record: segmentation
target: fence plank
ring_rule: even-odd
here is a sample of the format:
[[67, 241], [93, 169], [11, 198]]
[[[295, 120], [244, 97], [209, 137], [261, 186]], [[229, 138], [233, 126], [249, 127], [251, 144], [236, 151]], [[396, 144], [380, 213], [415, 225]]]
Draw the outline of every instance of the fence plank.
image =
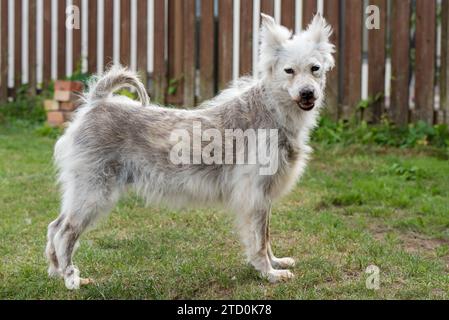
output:
[[44, 60], [43, 67], [43, 78], [44, 88], [48, 85], [51, 80], [51, 63], [50, 63], [52, 55], [51, 54], [51, 24], [52, 26], [51, 19], [51, 0], [43, 0], [44, 4], [44, 23], [43, 46], [43, 62]]
[[240, 64], [239, 69], [240, 75], [250, 75], [252, 70], [252, 64], [253, 36], [253, 1], [241, 1], [240, 14]]
[[219, 30], [218, 34], [219, 47], [218, 51], [219, 55], [218, 71], [219, 75], [219, 89], [224, 89], [232, 78], [233, 52], [233, 0], [219, 0]]
[[200, 81], [199, 102], [212, 98], [215, 90], [214, 81], [215, 73], [214, 71], [215, 45], [214, 41], [215, 29], [214, 4], [214, 0], [201, 0], [201, 14], [200, 37]]
[[165, 92], [167, 84], [167, 69], [165, 57], [165, 37], [166, 33], [165, 22], [165, 0], [154, 0], [154, 70], [153, 78], [154, 80], [154, 92], [153, 94], [156, 102], [161, 103], [165, 103]]
[[14, 45], [15, 49], [14, 50], [14, 67], [15, 89], [15, 93], [20, 88], [22, 80], [22, 1], [14, 1], [14, 38], [15, 36]]
[[343, 91], [341, 115], [343, 118], [348, 119], [354, 114], [356, 105], [358, 104], [361, 98], [361, 91], [362, 41], [362, 2], [359, 0], [345, 0], [343, 3], [345, 10], [344, 34], [343, 63]]
[[370, 5], [376, 5], [380, 10], [380, 29], [373, 29], [368, 31], [368, 67], [369, 71], [368, 88], [368, 94], [371, 98], [373, 102], [370, 110], [365, 110], [365, 120], [376, 123], [380, 122], [385, 106], [385, 81], [386, 59], [386, 33], [387, 23], [386, 18], [387, 4], [387, 0], [370, 0]]
[[131, 30], [130, 17], [131, 11], [130, 7], [131, 5], [130, 0], [121, 0], [120, 3], [120, 61], [122, 65], [129, 67], [130, 63], [130, 48]]
[[[313, 18], [313, 17], [317, 12], [317, 0], [303, 0], [303, 4], [302, 21], [302, 28], [304, 29], [309, 25]], [[325, 3], [329, 1], [325, 0]]]
[[332, 119], [337, 120], [339, 113], [339, 106], [340, 102], [339, 97], [339, 60], [340, 50], [339, 46], [340, 28], [340, 0], [326, 0], [324, 3], [324, 15], [328, 23], [332, 26], [333, 30], [332, 36], [330, 40], [336, 47], [336, 51], [334, 55], [336, 63], [336, 67], [329, 73], [328, 78], [326, 94], [326, 101], [327, 107], [326, 112]]
[[195, 104], [195, 98], [196, 54], [196, 25], [195, 0], [184, 0], [184, 29], [184, 38], [183, 36], [184, 44], [184, 80], [183, 78], [184, 86], [184, 99], [183, 104], [187, 107], [193, 107]]
[[[92, 74], [97, 72], [97, 38], [98, 36], [97, 31], [98, 5], [97, 0], [89, 0], [88, 5], [88, 17], [89, 15], [88, 24], [88, 73]], [[138, 2], [143, 2], [142, 0]]]
[[295, 30], [295, 0], [282, 0], [281, 7], [281, 24], [291, 30]]
[[82, 13], [81, 0], [73, 0], [73, 5], [79, 8], [80, 18], [80, 27], [79, 29], [75, 28], [73, 30], [73, 56], [72, 54], [73, 68], [72, 73], [80, 72], [81, 70], [82, 56], [81, 57], [82, 51], [81, 53], [82, 48], [81, 43], [82, 39], [81, 38], [81, 29]]
[[148, 47], [147, 34], [148, 30], [147, 25], [147, 16], [148, 0], [139, 0], [137, 4], [137, 69], [146, 88], [148, 84], [147, 77], [148, 57], [147, 53]]
[[410, 62], [410, 30], [411, 4], [410, 0], [392, 1], [391, 26], [391, 62], [392, 66], [391, 89], [391, 99], [389, 112], [390, 116], [395, 123], [400, 126], [406, 126], [409, 120], [409, 98]]
[[261, 0], [261, 13], [264, 13], [271, 16], [274, 16], [274, 0]]
[[28, 54], [28, 91], [31, 96], [34, 96], [36, 93], [36, 11], [36, 0], [29, 0], [29, 31]]
[[58, 41], [57, 66], [57, 74], [58, 78], [63, 79], [66, 74], [66, 25], [65, 27], [66, 19], [66, 2], [66, 0], [58, 1]]
[[113, 17], [114, 13], [113, 0], [104, 0], [104, 62], [105, 70], [113, 61], [113, 45], [114, 41], [113, 36], [113, 22], [114, 24]]
[[441, 122], [444, 123], [449, 124], [449, 0], [442, 0], [442, 17], [441, 15], [442, 23], [442, 33], [441, 40], [442, 38], [441, 61], [441, 66], [440, 89], [440, 108], [443, 113], [443, 118]]
[[8, 45], [8, 0], [0, 0], [0, 13], [1, 17], [0, 26], [0, 45], [2, 49], [0, 52], [0, 104], [6, 101], [8, 97], [8, 54], [9, 50]]
[[436, 51], [436, 0], [417, 0], [416, 3], [416, 86], [415, 94], [416, 98], [416, 107], [413, 113], [412, 113], [414, 120], [422, 120], [432, 125], [434, 121], [434, 95]]
[[183, 61], [184, 29], [183, 1], [172, 0], [168, 0], [168, 26], [169, 24], [168, 33], [168, 71], [169, 89], [167, 93], [167, 103], [175, 105], [181, 105], [183, 101]]

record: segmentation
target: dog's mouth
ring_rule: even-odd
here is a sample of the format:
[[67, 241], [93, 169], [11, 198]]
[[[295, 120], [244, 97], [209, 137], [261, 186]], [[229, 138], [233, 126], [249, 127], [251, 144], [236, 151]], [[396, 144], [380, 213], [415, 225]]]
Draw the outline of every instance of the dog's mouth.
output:
[[300, 106], [298, 107], [304, 111], [311, 111], [315, 106], [315, 102], [309, 101], [306, 102], [300, 101], [296, 103], [298, 104], [296, 105]]

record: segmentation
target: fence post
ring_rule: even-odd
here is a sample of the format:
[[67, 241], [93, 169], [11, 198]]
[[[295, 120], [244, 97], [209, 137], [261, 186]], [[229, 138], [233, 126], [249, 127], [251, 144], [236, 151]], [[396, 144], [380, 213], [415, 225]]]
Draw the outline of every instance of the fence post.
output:
[[340, 57], [340, 48], [339, 44], [340, 38], [340, 14], [341, 0], [326, 0], [324, 3], [324, 15], [328, 23], [333, 27], [333, 33], [330, 40], [336, 47], [336, 51], [334, 55], [336, 66], [328, 75], [326, 98], [326, 106], [327, 104], [326, 113], [334, 120], [338, 120], [340, 99], [339, 101], [339, 79], [340, 65], [339, 61]]
[[[309, 25], [313, 18], [313, 17], [317, 12], [317, 0], [303, 0], [302, 22], [302, 28], [304, 29]], [[325, 3], [329, 1], [327, 0], [326, 0]]]
[[15, 49], [14, 50], [14, 86], [15, 84], [14, 92], [15, 96], [21, 85], [22, 81], [22, 0], [19, 1], [14, 1], [14, 36], [15, 40], [14, 41], [14, 45]]
[[128, 67], [130, 66], [130, 50], [131, 28], [130, 22], [131, 16], [131, 12], [130, 7], [131, 5], [130, 0], [121, 0], [120, 3], [120, 62], [123, 66]]
[[218, 79], [219, 77], [218, 83], [219, 89], [225, 88], [227, 84], [231, 81], [232, 77], [233, 53], [233, 0], [219, 0], [219, 28], [218, 37], [219, 47], [218, 52], [219, 56], [218, 67]]
[[436, 0], [416, 0], [416, 66], [415, 70], [416, 74], [416, 88], [415, 92], [416, 100], [416, 106], [413, 115], [414, 120], [421, 120], [433, 125], [434, 119], [434, 95], [436, 52]]
[[165, 43], [166, 31], [165, 24], [165, 0], [154, 0], [154, 69], [153, 75], [154, 85], [154, 93], [155, 101], [159, 103], [165, 103], [165, 94], [167, 82], [167, 69], [165, 55]]
[[57, 75], [59, 79], [63, 78], [66, 74], [66, 31], [67, 31], [65, 23], [66, 23], [66, 0], [59, 0], [58, 3], [58, 17], [57, 21], [58, 25], [58, 43], [57, 66], [57, 70], [58, 68]]
[[29, 0], [29, 31], [28, 54], [28, 66], [29, 82], [28, 86], [30, 95], [33, 96], [36, 94], [36, 45], [36, 0]]
[[386, 37], [387, 19], [386, 21], [387, 11], [387, 0], [370, 0], [370, 5], [376, 5], [380, 10], [380, 28], [376, 29], [368, 30], [368, 66], [369, 70], [368, 89], [368, 95], [372, 100], [372, 104], [366, 115], [365, 120], [379, 123], [385, 108], [385, 81], [386, 59], [386, 50], [387, 48]]
[[261, 13], [264, 13], [271, 16], [274, 16], [274, 0], [261, 0]]
[[440, 108], [443, 113], [443, 118], [441, 122], [444, 123], [449, 124], [449, 0], [442, 0], [442, 14], [441, 18], [442, 22], [442, 33], [441, 40], [442, 38], [441, 61], [440, 93], [441, 92]]
[[0, 13], [1, 17], [0, 26], [0, 45], [2, 49], [0, 52], [0, 103], [6, 102], [8, 97], [8, 54], [9, 50], [8, 45], [8, 0], [0, 0]]
[[343, 77], [342, 117], [346, 119], [350, 118], [355, 112], [357, 104], [360, 102], [361, 96], [361, 81], [362, 51], [362, 1], [358, 0], [345, 0], [343, 3], [345, 20], [343, 28], [344, 30], [344, 45], [342, 49], [343, 55], [343, 69], [342, 67]]
[[52, 11], [51, 13], [52, 0], [43, 0], [44, 4], [43, 3], [44, 9], [43, 8], [44, 21], [44, 25], [43, 44], [44, 48], [43, 49], [44, 53], [43, 54], [43, 62], [44, 60], [43, 69], [43, 83], [45, 89], [51, 81], [51, 63], [45, 63], [51, 61], [52, 54], [51, 53], [51, 30], [52, 24], [51, 17]]
[[80, 18], [80, 29], [73, 28], [73, 33], [73, 62], [72, 66], [73, 66], [72, 74], [76, 72], [81, 72], [82, 68], [82, 57], [81, 53], [82, 47], [81, 41], [82, 41], [81, 37], [82, 17], [82, 13], [81, 0], [73, 0], [73, 5], [79, 8]]
[[391, 60], [392, 66], [391, 89], [390, 115], [395, 124], [399, 126], [404, 126], [408, 124], [409, 118], [409, 101], [410, 97], [409, 93], [410, 85], [410, 30], [411, 4], [410, 0], [404, 0], [400, 1], [392, 1], [391, 28]]
[[148, 0], [138, 0], [137, 3], [137, 69], [143, 82], [146, 88], [148, 85], [148, 57], [147, 53], [148, 47], [148, 30], [147, 26], [148, 12]]
[[282, 0], [281, 7], [281, 24], [286, 27], [290, 30], [295, 30], [295, 0]]
[[215, 63], [214, 65], [215, 57], [215, 28], [214, 5], [214, 0], [202, 0], [201, 5], [200, 39], [200, 92], [199, 101], [201, 102], [213, 97], [215, 89], [214, 87]]
[[[88, 24], [88, 73], [92, 74], [97, 72], [97, 41], [98, 37], [97, 32], [98, 7], [97, 0], [89, 0], [88, 7], [88, 17], [89, 15]], [[138, 1], [141, 2], [143, 1]]]
[[184, 95], [183, 104], [187, 107], [195, 107], [195, 95], [196, 63], [196, 15], [195, 0], [183, 0], [184, 8], [184, 26], [183, 30], [184, 34], [183, 39], [184, 44], [183, 47], [184, 55], [183, 59], [184, 65], [184, 73], [183, 77], [184, 89]]
[[240, 75], [250, 75], [253, 67], [252, 63], [253, 33], [253, 2], [244, 0], [240, 2], [240, 64], [239, 69]]
[[104, 68], [106, 69], [113, 61], [113, 41], [114, 43], [113, 34], [113, 23], [114, 11], [113, 0], [104, 0]]

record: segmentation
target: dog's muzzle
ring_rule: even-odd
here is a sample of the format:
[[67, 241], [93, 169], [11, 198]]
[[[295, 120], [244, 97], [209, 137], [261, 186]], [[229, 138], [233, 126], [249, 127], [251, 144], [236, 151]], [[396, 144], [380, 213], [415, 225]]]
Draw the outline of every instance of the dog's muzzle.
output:
[[297, 100], [297, 103], [300, 108], [305, 111], [308, 111], [312, 110], [315, 106], [316, 99], [315, 96], [314, 91], [310, 90], [304, 90], [300, 92], [300, 98], [298, 102]]

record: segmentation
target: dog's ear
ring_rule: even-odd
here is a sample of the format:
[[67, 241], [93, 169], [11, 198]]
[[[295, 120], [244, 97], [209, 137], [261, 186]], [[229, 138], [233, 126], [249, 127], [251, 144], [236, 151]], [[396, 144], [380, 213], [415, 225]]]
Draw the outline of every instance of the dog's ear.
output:
[[276, 23], [274, 19], [270, 16], [262, 13], [261, 16], [262, 25], [260, 35], [260, 60], [261, 66], [264, 71], [269, 71], [275, 63], [281, 53], [282, 49], [284, 43], [291, 38], [292, 34], [288, 29]]
[[316, 14], [311, 22], [307, 28], [305, 32], [308, 38], [313, 41], [317, 44], [317, 49], [321, 52], [325, 59], [326, 69], [329, 70], [333, 68], [335, 64], [335, 61], [333, 55], [335, 51], [335, 46], [330, 42], [330, 38], [333, 32], [331, 27], [322, 16], [321, 14]]

